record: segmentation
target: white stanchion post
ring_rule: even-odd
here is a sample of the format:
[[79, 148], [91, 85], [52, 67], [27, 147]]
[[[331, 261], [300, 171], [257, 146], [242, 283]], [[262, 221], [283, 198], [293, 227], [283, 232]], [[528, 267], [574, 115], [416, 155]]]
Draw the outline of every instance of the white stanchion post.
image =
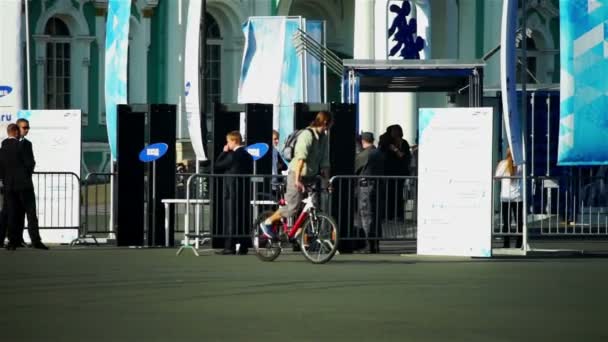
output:
[[[200, 244], [200, 237], [199, 239], [200, 233], [199, 235], [200, 229], [200, 208], [197, 204], [195, 211], [195, 228], [196, 234], [195, 243], [195, 247], [198, 251]], [[200, 161], [197, 157], [196, 161], [195, 170], [195, 174], [199, 175], [200, 169]], [[199, 197], [198, 194], [200, 194], [200, 190], [198, 186], [197, 187], [197, 197]]]
[[190, 245], [189, 240], [189, 226], [190, 204], [190, 185], [192, 178], [196, 176], [196, 174], [190, 176], [187, 181], [186, 186], [186, 211], [185, 218], [184, 241], [184, 245], [180, 248], [176, 254], [179, 256], [184, 249], [191, 249], [196, 256], [199, 256], [197, 250]]
[[164, 222], [165, 234], [165, 247], [169, 247], [169, 228], [170, 224], [169, 220], [170, 212], [170, 204], [168, 203], [164, 203], [165, 211], [165, 218]]

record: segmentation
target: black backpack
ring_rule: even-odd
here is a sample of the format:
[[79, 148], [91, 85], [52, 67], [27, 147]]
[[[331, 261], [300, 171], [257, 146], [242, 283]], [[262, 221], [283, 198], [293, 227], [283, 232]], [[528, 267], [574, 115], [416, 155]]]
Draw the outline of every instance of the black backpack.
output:
[[297, 141], [297, 139], [301, 132], [305, 131], [303, 130], [308, 130], [312, 133], [313, 133], [311, 129], [309, 128], [304, 128], [306, 129], [302, 129], [294, 131], [290, 134], [289, 134], [281, 151], [281, 154], [286, 161], [289, 162], [293, 159], [295, 152], [295, 148]]

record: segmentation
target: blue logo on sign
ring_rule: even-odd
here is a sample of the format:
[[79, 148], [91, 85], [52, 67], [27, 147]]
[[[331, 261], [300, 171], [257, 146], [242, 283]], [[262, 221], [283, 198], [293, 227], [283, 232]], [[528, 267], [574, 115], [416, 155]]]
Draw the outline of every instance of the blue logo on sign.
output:
[[269, 148], [268, 144], [264, 143], [256, 143], [246, 147], [247, 152], [253, 157], [254, 161], [256, 161], [260, 159], [268, 152]]
[[0, 98], [8, 95], [13, 91], [12, 87], [3, 85], [0, 85]]
[[188, 96], [190, 91], [191, 85], [192, 84], [188, 81], [185, 86], [185, 96]]
[[166, 153], [168, 149], [168, 145], [165, 143], [156, 143], [147, 146], [140, 152], [139, 156], [139, 160], [145, 163], [154, 161], [162, 157]]

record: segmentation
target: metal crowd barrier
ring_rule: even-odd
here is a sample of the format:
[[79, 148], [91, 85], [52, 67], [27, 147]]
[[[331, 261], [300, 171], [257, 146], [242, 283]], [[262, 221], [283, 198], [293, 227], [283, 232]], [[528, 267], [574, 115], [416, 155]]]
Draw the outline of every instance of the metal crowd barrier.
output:
[[583, 238], [608, 239], [608, 181], [602, 177], [577, 177], [568, 174], [554, 177], [542, 176], [528, 177], [528, 204], [526, 209], [516, 201], [501, 201], [500, 194], [503, 180], [522, 182], [521, 177], [494, 177], [493, 190], [494, 195], [493, 208], [492, 232], [495, 236], [510, 237], [519, 237], [523, 235], [522, 228], [525, 219], [527, 230], [528, 239], [556, 238], [577, 239]]
[[[185, 249], [192, 249], [195, 253], [200, 246], [214, 239], [232, 238], [237, 239], [249, 239], [252, 224], [259, 213], [265, 210], [275, 210], [277, 207], [278, 185], [284, 181], [284, 177], [275, 175], [256, 175], [192, 174], [186, 182], [186, 200], [165, 199], [165, 210], [170, 210], [169, 205], [176, 205], [176, 234], [183, 237], [183, 245], [178, 251], [178, 255]], [[169, 222], [165, 221], [165, 228], [167, 233]], [[183, 213], [183, 219], [179, 216]], [[184, 227], [183, 232], [180, 227]]]
[[[172, 205], [176, 207], [175, 224], [176, 241], [183, 240], [178, 255], [185, 249], [192, 249], [194, 253], [203, 245], [213, 239], [233, 238], [238, 239], [249, 239], [252, 223], [261, 212], [268, 210], [276, 210], [281, 188], [280, 184], [286, 182], [284, 176], [268, 175], [227, 175], [193, 174], [187, 179], [185, 199], [164, 199], [165, 211], [169, 212]], [[348, 176], [336, 176], [331, 179], [329, 184], [330, 192], [321, 191], [318, 206], [336, 219], [341, 232], [341, 239], [357, 241], [374, 240], [415, 240], [417, 232], [417, 177], [379, 176], [370, 177]], [[372, 211], [374, 218], [370, 229], [361, 225], [360, 196], [368, 196], [372, 205], [362, 209], [368, 213]], [[165, 233], [168, 237], [170, 223], [167, 218], [165, 222]], [[226, 198], [230, 187], [237, 198]], [[367, 195], [360, 194], [366, 191]], [[234, 206], [229, 208], [231, 202]]]
[[82, 227], [78, 238], [72, 242], [72, 245], [89, 243], [89, 241], [97, 245], [98, 243], [98, 238], [104, 235], [107, 236], [114, 232], [111, 221], [111, 179], [117, 175], [114, 173], [89, 173], [84, 179], [82, 186], [83, 205], [81, 207]]
[[417, 239], [417, 177], [413, 176], [334, 176], [330, 181], [332, 191], [330, 195], [331, 208], [330, 213], [337, 221], [341, 240], [357, 240], [362, 243], [366, 240], [400, 241]]
[[80, 199], [79, 190], [80, 180], [77, 174], [70, 172], [35, 172], [33, 176], [33, 183], [36, 196], [36, 205], [39, 224], [40, 228], [65, 228], [80, 229]]

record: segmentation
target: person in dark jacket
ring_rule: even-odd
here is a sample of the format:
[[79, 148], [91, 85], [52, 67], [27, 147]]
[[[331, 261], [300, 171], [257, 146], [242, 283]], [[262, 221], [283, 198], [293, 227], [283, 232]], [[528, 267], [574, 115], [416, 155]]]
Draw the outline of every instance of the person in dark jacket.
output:
[[[356, 223], [358, 222], [368, 239], [369, 250], [371, 254], [379, 251], [378, 244], [378, 240], [373, 238], [380, 236], [380, 223], [376, 218], [376, 214], [380, 205], [376, 200], [377, 196], [377, 184], [378, 180], [373, 178], [358, 178], [357, 190], [358, 194]], [[357, 175], [364, 176], [384, 175], [384, 153], [374, 146], [374, 135], [370, 132], [365, 132], [361, 134], [361, 141], [362, 151], [356, 156], [355, 163], [355, 171]]]
[[[409, 176], [411, 159], [411, 155], [409, 143], [403, 139], [403, 131], [400, 125], [390, 125], [385, 132], [380, 138], [379, 145], [380, 150], [385, 153], [385, 174], [392, 176]], [[386, 212], [388, 220], [404, 220], [404, 200], [403, 196], [405, 179], [399, 179], [397, 180], [388, 180], [388, 189], [386, 206], [387, 204]]]
[[24, 213], [33, 209], [34, 215], [28, 225], [35, 228], [30, 231], [30, 237], [32, 241], [32, 247], [40, 249], [48, 249], [41, 241], [38, 231], [38, 225], [37, 218], [35, 214], [35, 198], [34, 189], [32, 181], [32, 175], [35, 163], [32, 158], [28, 158], [23, 145], [19, 140], [20, 136], [19, 130], [19, 126], [15, 124], [10, 124], [7, 128], [7, 132], [8, 138], [3, 141], [0, 150], [0, 173], [3, 178], [6, 206], [8, 214], [8, 229], [9, 243], [6, 249], [13, 250], [20, 246], [22, 232]]
[[[237, 235], [247, 235], [251, 224], [250, 219], [250, 186], [248, 178], [240, 177], [231, 177], [229, 176], [224, 179], [223, 186], [223, 224], [227, 237], [224, 241], [224, 250], [218, 253], [226, 255], [231, 254], [236, 254], [236, 243], [240, 244], [239, 254], [247, 254], [250, 242], [250, 238], [233, 239], [232, 236]], [[253, 173], [253, 159], [242, 145], [242, 135], [237, 131], [232, 131], [225, 136], [227, 142], [217, 160], [215, 166], [216, 173], [223, 173], [227, 175], [248, 175]]]
[[[32, 247], [40, 249], [49, 249], [41, 241], [39, 230], [36, 206], [34, 187], [33, 186], [25, 190], [23, 206], [22, 208], [24, 212], [19, 213], [19, 222], [21, 225], [21, 230], [23, 231], [24, 226], [22, 217], [27, 217], [28, 227], [28, 231], [32, 243]], [[26, 166], [26, 175], [31, 181], [36, 164], [34, 156], [32, 144], [26, 137], [29, 133], [30, 129], [29, 120], [21, 118], [16, 121], [16, 123], [19, 127], [20, 133], [20, 143], [22, 150], [24, 162]], [[24, 235], [21, 231], [20, 236]]]

